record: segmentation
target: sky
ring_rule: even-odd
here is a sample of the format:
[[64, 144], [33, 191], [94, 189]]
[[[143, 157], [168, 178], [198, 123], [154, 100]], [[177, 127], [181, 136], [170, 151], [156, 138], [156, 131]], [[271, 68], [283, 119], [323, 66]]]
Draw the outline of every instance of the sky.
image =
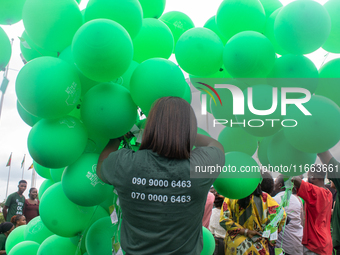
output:
[[[32, 170], [27, 170], [33, 161], [28, 152], [27, 145], [27, 138], [31, 127], [23, 122], [17, 112], [16, 105], [15, 83], [16, 77], [23, 64], [20, 58], [20, 42], [18, 38], [24, 30], [22, 22], [10, 26], [1, 25], [10, 39], [13, 38], [12, 55], [9, 66], [8, 78], [10, 82], [4, 97], [3, 106], [0, 121], [0, 202], [5, 199], [6, 190], [9, 167], [5, 167], [11, 152], [13, 153], [12, 160], [9, 189], [8, 195], [18, 190], [17, 189], [18, 181], [22, 179], [22, 172], [21, 165], [24, 155], [26, 155], [24, 167], [24, 177], [28, 182], [28, 187], [24, 195], [28, 197], [28, 190], [31, 186], [31, 180]], [[166, 7], [164, 13], [171, 11], [180, 11], [188, 15], [193, 21], [196, 27], [202, 27], [208, 19], [215, 15], [222, 0], [167, 0]], [[323, 62], [339, 57], [337, 54], [330, 54], [326, 57], [327, 52], [319, 48], [317, 52], [307, 55], [315, 64], [319, 69]], [[339, 160], [340, 153], [339, 144], [330, 151], [335, 155], [338, 155]], [[199, 94], [197, 90], [193, 90], [193, 101], [196, 102], [199, 100]], [[80, 9], [85, 9], [88, 0], [81, 0]], [[36, 186], [39, 187], [44, 180], [42, 177], [38, 176]], [[293, 1], [291, 0], [280, 0], [285, 5]], [[326, 0], [318, 0], [317, 2], [323, 4], [327, 2]], [[2, 80], [3, 72], [0, 72], [0, 81]], [[175, 61], [173, 55], [170, 60]], [[204, 129], [208, 128], [205, 126], [200, 126]], [[202, 121], [199, 123], [206, 123], [206, 121]]]

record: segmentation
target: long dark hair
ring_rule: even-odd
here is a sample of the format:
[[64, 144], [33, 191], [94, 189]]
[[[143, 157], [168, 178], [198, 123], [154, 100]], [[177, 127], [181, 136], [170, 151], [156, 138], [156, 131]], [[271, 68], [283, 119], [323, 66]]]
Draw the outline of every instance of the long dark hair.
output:
[[189, 103], [183, 99], [178, 97], [163, 97], [156, 102], [152, 108], [149, 114], [144, 132], [140, 150], [149, 149], [164, 157], [178, 159], [188, 159], [197, 134], [197, 121], [193, 110]]
[[239, 199], [237, 202], [241, 208], [246, 209], [250, 202], [250, 197], [253, 195], [258, 197], [262, 195], [261, 185], [259, 184], [252, 194], [251, 194], [248, 196], [242, 199]]

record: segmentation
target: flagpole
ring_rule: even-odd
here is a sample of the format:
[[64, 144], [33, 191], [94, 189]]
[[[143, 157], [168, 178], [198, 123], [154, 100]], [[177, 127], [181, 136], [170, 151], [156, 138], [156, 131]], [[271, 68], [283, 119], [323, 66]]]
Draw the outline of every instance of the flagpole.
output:
[[36, 176], [34, 166], [32, 170], [31, 184], [31, 188], [35, 187], [35, 183], [36, 179], [35, 174]]
[[22, 164], [22, 180], [24, 180], [24, 176], [25, 162], [25, 155], [24, 153], [24, 158]]
[[11, 167], [11, 163], [9, 166], [8, 178], [7, 183], [6, 196], [6, 200], [8, 196], [9, 183], [10, 177]]

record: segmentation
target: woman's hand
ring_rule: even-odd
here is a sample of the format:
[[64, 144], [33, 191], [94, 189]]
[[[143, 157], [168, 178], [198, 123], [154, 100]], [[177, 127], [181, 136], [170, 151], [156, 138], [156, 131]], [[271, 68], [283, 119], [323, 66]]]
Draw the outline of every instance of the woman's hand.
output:
[[258, 232], [254, 230], [248, 230], [247, 237], [249, 237], [251, 240], [254, 236], [258, 235], [256, 236], [261, 236], [255, 241], [258, 241], [258, 239], [261, 239], [259, 238], [263, 236]]

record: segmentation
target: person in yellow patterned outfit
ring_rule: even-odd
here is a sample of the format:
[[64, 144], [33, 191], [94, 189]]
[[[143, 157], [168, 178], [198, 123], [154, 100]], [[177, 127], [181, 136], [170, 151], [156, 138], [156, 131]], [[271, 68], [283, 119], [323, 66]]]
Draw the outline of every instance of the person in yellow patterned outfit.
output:
[[[269, 223], [271, 218], [275, 215], [276, 210], [279, 206], [275, 200], [269, 195], [261, 190], [260, 184], [253, 193], [247, 197], [239, 200], [226, 198], [225, 199], [221, 209], [220, 224], [227, 232], [224, 240], [225, 242], [225, 255], [269, 255], [273, 253], [268, 251], [270, 250], [274, 251], [275, 244], [270, 243], [268, 239], [262, 237], [261, 233], [264, 232], [265, 228]], [[282, 218], [278, 225], [278, 231], [280, 232], [285, 222], [286, 214], [284, 213]]]

